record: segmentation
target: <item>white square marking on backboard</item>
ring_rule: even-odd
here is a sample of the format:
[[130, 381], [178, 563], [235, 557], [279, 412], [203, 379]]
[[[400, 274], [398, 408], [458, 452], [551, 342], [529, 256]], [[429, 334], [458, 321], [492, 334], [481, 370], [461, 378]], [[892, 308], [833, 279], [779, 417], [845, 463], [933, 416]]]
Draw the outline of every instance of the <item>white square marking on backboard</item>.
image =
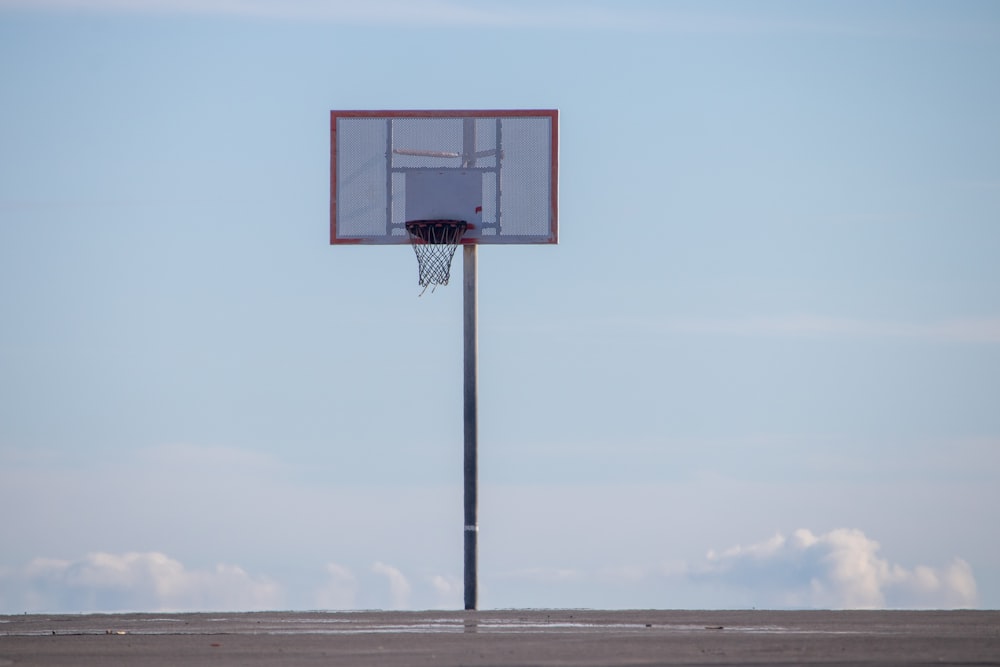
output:
[[445, 170], [415, 170], [406, 172], [405, 191], [405, 209], [406, 221], [443, 219], [452, 220], [462, 220], [474, 227], [480, 226], [482, 211], [482, 175], [479, 171]]

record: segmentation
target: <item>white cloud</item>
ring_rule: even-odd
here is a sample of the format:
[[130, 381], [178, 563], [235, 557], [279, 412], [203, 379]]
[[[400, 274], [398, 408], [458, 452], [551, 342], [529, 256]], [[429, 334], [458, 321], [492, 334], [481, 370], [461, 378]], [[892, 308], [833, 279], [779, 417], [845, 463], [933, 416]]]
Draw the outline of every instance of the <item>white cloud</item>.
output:
[[[823, 609], [883, 608], [888, 609], [926, 608], [933, 609], [974, 608], [980, 604], [976, 583], [970, 564], [957, 558], [944, 567], [919, 566], [908, 568], [881, 557], [879, 544], [857, 529], [841, 529], [819, 534], [802, 528], [786, 536], [778, 534], [764, 540], [708, 553], [704, 559], [589, 569], [548, 567], [526, 568], [499, 574], [505, 592], [514, 591], [533, 606], [607, 606], [619, 608], [652, 607], [728, 608], [751, 607], [778, 609], [816, 608]], [[598, 598], [603, 601], [598, 605], [591, 601]]]
[[720, 553], [709, 551], [706, 565], [694, 576], [701, 581], [716, 581], [747, 590], [760, 607], [855, 608], [965, 608], [978, 606], [977, 590], [971, 567], [959, 558], [941, 570], [919, 565], [911, 570], [878, 556], [880, 545], [857, 529], [838, 529], [819, 535], [801, 528], [787, 538], [779, 534], [767, 540], [747, 546], [734, 546]]
[[36, 558], [20, 571], [9, 569], [0, 578], [0, 607], [7, 613], [47, 611], [85, 612], [146, 611], [201, 611], [234, 609], [249, 610], [273, 609], [283, 607], [283, 589], [269, 578], [252, 576], [236, 565], [221, 564], [210, 570], [188, 570], [179, 562], [161, 553], [151, 552], [130, 552], [120, 554], [97, 552], [76, 561]]
[[327, 578], [316, 592], [316, 608], [332, 610], [336, 609], [343, 610], [357, 609], [358, 580], [351, 570], [343, 566], [331, 562], [326, 565]]
[[461, 608], [464, 603], [464, 583], [462, 579], [456, 576], [436, 575], [432, 575], [427, 578], [436, 598], [435, 604], [435, 608], [442, 609], [454, 609]]
[[404, 609], [416, 608], [457, 609], [463, 605], [464, 583], [461, 577], [449, 574], [427, 574], [412, 584], [400, 568], [378, 561], [369, 568], [370, 576], [359, 575], [349, 568], [333, 562], [326, 564], [326, 577], [314, 593], [316, 608], [332, 610], [351, 610], [363, 608]]
[[[688, 562], [584, 568], [541, 566], [484, 575], [480, 583], [481, 592], [496, 587], [505, 591], [504, 606], [582, 606], [618, 608], [677, 606], [704, 608], [755, 606], [763, 608], [973, 608], [979, 605], [977, 586], [970, 564], [958, 557], [944, 567], [896, 565], [880, 555], [880, 545], [857, 529], [841, 529], [819, 534], [803, 528], [786, 536], [779, 534], [757, 542], [708, 552], [704, 559]], [[0, 613], [43, 612], [188, 611], [230, 610], [239, 611], [287, 608], [288, 590], [268, 577], [251, 575], [236, 565], [220, 565], [208, 570], [193, 570], [160, 552], [105, 553], [97, 552], [75, 561], [37, 557], [22, 568], [0, 568]], [[300, 582], [308, 594], [291, 605], [332, 609], [382, 608], [391, 609], [431, 608], [461, 608], [463, 588], [462, 578], [449, 574], [423, 575], [417, 591], [399, 568], [377, 560], [363, 577], [339, 563], [327, 562], [323, 580]]]
[[377, 561], [372, 567], [372, 572], [384, 576], [388, 580], [390, 596], [390, 609], [408, 609], [411, 590], [411, 586], [401, 571], [395, 567]]
[[413, 586], [400, 568], [379, 561], [361, 572], [336, 562], [329, 562], [316, 575], [279, 582], [270, 577], [250, 574], [238, 565], [221, 564], [205, 570], [191, 569], [177, 560], [158, 552], [95, 552], [75, 561], [38, 557], [20, 567], [0, 567], [0, 613], [47, 612], [79, 613], [109, 612], [251, 611], [290, 608], [309, 608], [333, 610], [351, 610], [363, 608], [388, 609], [434, 608], [443, 609], [462, 608], [463, 582], [460, 577], [449, 574], [428, 575], [421, 578], [418, 586]]

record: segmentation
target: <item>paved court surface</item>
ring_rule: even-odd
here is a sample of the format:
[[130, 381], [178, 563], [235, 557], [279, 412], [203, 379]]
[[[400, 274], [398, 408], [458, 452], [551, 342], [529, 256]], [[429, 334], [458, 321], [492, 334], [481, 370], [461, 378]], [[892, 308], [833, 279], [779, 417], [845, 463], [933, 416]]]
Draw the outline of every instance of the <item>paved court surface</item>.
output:
[[1000, 665], [1000, 611], [858, 612], [512, 610], [485, 612], [309, 612], [0, 616], [0, 665], [92, 666], [101, 665], [198, 666], [317, 665], [386, 666], [531, 665], [544, 666], [818, 664], [831, 665]]

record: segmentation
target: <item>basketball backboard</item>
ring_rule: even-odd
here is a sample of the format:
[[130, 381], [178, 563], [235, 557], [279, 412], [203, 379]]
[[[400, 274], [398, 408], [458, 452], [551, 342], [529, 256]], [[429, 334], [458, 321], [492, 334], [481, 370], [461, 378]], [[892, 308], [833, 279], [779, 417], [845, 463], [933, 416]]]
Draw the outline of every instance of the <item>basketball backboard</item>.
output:
[[557, 244], [558, 111], [554, 110], [478, 111], [331, 111], [331, 244], [411, 244], [405, 225], [409, 221], [444, 219], [468, 223], [461, 244]]

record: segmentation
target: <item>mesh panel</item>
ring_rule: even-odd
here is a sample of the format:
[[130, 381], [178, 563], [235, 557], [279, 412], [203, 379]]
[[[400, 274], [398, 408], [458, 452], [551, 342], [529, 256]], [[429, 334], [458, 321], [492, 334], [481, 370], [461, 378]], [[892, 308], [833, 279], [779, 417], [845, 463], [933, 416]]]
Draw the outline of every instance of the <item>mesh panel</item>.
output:
[[502, 201], [501, 234], [517, 236], [544, 233], [547, 225], [550, 184], [549, 151], [550, 144], [549, 125], [540, 119], [531, 118], [527, 119], [510, 118], [501, 121], [504, 140], [504, 167], [501, 174]]
[[[387, 163], [381, 156], [387, 143], [387, 119], [374, 119], [346, 118], [338, 120], [337, 145], [337, 172], [336, 211], [338, 231], [343, 237], [382, 237], [388, 232], [386, 218], [388, 198], [386, 183], [387, 173]], [[383, 146], [382, 151], [376, 150], [377, 146]]]

